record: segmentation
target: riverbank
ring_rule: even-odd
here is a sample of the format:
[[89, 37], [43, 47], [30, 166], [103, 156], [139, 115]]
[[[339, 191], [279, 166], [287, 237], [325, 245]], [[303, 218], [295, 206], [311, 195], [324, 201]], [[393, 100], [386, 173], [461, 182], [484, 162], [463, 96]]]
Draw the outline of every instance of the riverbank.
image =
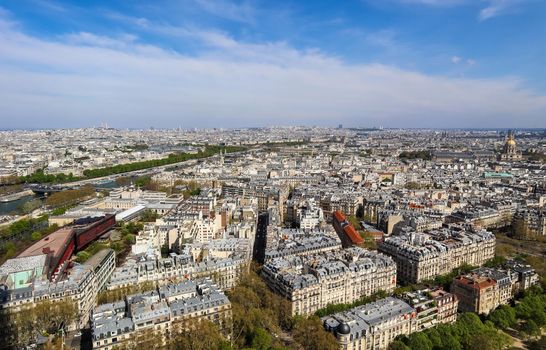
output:
[[26, 190], [11, 194], [0, 196], [0, 203], [7, 203], [19, 200], [19, 199], [24, 197], [33, 195], [34, 194], [32, 190], [28, 189], [29, 190]]

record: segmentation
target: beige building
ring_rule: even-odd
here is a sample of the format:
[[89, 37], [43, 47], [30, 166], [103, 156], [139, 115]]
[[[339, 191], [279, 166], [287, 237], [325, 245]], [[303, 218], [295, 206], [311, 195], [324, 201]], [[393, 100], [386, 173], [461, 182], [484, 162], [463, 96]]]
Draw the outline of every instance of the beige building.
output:
[[[199, 322], [207, 320], [217, 325], [226, 338], [230, 339], [232, 330], [231, 321], [231, 304], [226, 296], [210, 281], [205, 280], [197, 282], [187, 281], [176, 284], [167, 285], [153, 291], [135, 295], [127, 296], [125, 300], [113, 303], [100, 305], [94, 309], [91, 318], [91, 324], [93, 343], [93, 348], [106, 350], [124, 348], [133, 348], [137, 347], [148, 348], [165, 345], [179, 333], [199, 327]], [[157, 342], [150, 345], [150, 341]]]
[[481, 314], [487, 314], [500, 305], [507, 304], [514, 298], [515, 294], [529, 288], [533, 285], [538, 283], [538, 276], [534, 270], [528, 266], [522, 264], [515, 261], [507, 261], [505, 268], [489, 268], [485, 267], [476, 269], [469, 274], [455, 278], [452, 284], [452, 291], [460, 300], [459, 307], [460, 311], [469, 311]]
[[272, 259], [263, 266], [262, 275], [270, 288], [291, 302], [293, 315], [308, 315], [330, 304], [349, 303], [353, 302], [364, 296], [368, 296], [381, 290], [389, 292], [396, 287], [396, 269], [394, 261], [386, 256], [357, 247], [317, 254], [302, 256], [293, 256]]
[[341, 350], [376, 350], [387, 349], [390, 343], [399, 335], [408, 335], [417, 330], [417, 314], [416, 310], [405, 302], [399, 299], [391, 297], [387, 297], [378, 301], [354, 308], [348, 311], [339, 313], [322, 318], [323, 323], [326, 330], [333, 333], [337, 339]]
[[490, 259], [494, 257], [495, 243], [495, 237], [492, 233], [483, 230], [475, 233], [469, 232], [452, 231], [447, 229], [433, 231], [429, 233], [412, 233], [386, 238], [378, 247], [379, 251], [390, 256], [396, 261], [398, 280], [403, 283], [418, 283], [423, 281], [430, 280], [439, 275], [450, 273], [452, 270], [465, 264], [476, 266], [480, 266]]
[[463, 312], [472, 312], [480, 314], [487, 314], [499, 305], [499, 289], [496, 281], [487, 277], [482, 277], [475, 275], [469, 275], [465, 276], [460, 276], [454, 279], [451, 290], [459, 298], [459, 310]]
[[439, 288], [434, 290], [428, 289], [419, 290], [405, 293], [401, 298], [416, 310], [417, 316], [417, 321], [416, 330], [419, 331], [430, 328], [443, 323], [452, 323], [456, 321], [458, 305], [458, 300], [455, 295]]

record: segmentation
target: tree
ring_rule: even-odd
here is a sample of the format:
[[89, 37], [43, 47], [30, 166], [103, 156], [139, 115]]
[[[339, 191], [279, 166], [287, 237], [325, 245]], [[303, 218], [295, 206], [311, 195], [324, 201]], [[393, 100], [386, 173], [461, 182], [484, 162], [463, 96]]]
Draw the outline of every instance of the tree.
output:
[[495, 267], [503, 265], [506, 261], [506, 259], [504, 256], [500, 255], [495, 255], [493, 258], [486, 262], [484, 266], [489, 267]]
[[37, 241], [41, 239], [42, 235], [39, 231], [35, 231], [31, 234], [31, 238], [33, 241]]
[[155, 222], [155, 221], [159, 216], [156, 212], [149, 209], [144, 210], [140, 216], [140, 219], [144, 222]]
[[442, 341], [440, 347], [436, 346], [435, 349], [460, 350], [462, 347], [460, 343], [460, 338], [456, 335], [455, 324], [440, 324], [434, 328], [437, 332]]
[[540, 335], [541, 333], [540, 327], [536, 324], [536, 322], [531, 319], [529, 319], [522, 324], [521, 328], [521, 332], [529, 337], [536, 337]]
[[432, 350], [433, 345], [432, 343], [424, 333], [420, 332], [416, 332], [409, 335], [407, 343], [410, 349], [415, 350]]
[[448, 336], [442, 339], [442, 346], [440, 347], [435, 348], [435, 349], [448, 350], [461, 350], [462, 348], [461, 344], [454, 336], [450, 335], [448, 335]]
[[316, 316], [310, 316], [310, 317], [301, 319], [295, 326], [293, 331], [294, 339], [306, 350], [313, 350], [317, 349], [326, 350], [338, 350], [339, 348], [337, 341], [333, 335], [325, 330], [320, 319]]
[[[488, 319], [494, 323], [498, 328], [505, 329], [512, 327], [516, 322], [515, 312], [509, 307], [505, 308], [501, 307], [496, 309], [489, 315]], [[512, 311], [505, 310], [507, 309]]]
[[461, 338], [465, 339], [469, 339], [473, 335], [477, 334], [484, 330], [485, 327], [479, 317], [475, 314], [470, 312], [466, 312], [461, 315], [458, 319], [455, 325], [455, 330], [457, 331]]
[[481, 333], [476, 334], [471, 337], [469, 341], [469, 349], [492, 350], [500, 350], [506, 348], [512, 344], [512, 338], [505, 333], [501, 331], [494, 329], [489, 329]]
[[215, 324], [206, 320], [196, 322], [192, 322], [191, 328], [183, 325], [178, 329], [178, 334], [174, 334], [174, 341], [170, 344], [169, 348], [175, 350], [207, 350], [211, 349], [214, 350], [225, 349], [227, 345], [227, 342]]
[[81, 251], [76, 254], [76, 261], [79, 263], [83, 263], [87, 261], [91, 256], [91, 254], [85, 251]]
[[433, 348], [441, 348], [442, 346], [442, 338], [439, 333], [435, 328], [429, 328], [425, 333], [429, 340], [431, 341]]
[[47, 198], [45, 202], [47, 206], [54, 207], [60, 207], [73, 205], [86, 198], [94, 194], [95, 190], [91, 186], [87, 186], [79, 189], [70, 190], [66, 190], [58, 192], [52, 194]]
[[135, 242], [135, 237], [134, 235], [129, 233], [130, 234], [125, 235], [124, 240], [125, 238], [125, 241], [129, 244], [134, 244]]
[[268, 350], [270, 347], [272, 342], [272, 338], [270, 334], [265, 330], [262, 328], [257, 328], [254, 332], [254, 333], [251, 344], [252, 348], [256, 349], [257, 350]]
[[395, 340], [389, 344], [388, 349], [389, 350], [410, 350], [410, 348], [400, 340]]
[[540, 327], [544, 326], [546, 323], [546, 313], [544, 310], [544, 308], [537, 308], [532, 311], [532, 320]]

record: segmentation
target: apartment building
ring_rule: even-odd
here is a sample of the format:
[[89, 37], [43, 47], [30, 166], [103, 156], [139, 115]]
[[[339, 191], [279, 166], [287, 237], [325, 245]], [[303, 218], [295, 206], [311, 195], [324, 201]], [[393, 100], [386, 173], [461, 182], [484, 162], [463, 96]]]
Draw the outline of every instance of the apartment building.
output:
[[480, 314], [487, 314], [499, 305], [499, 288], [497, 282], [493, 279], [488, 277], [475, 275], [468, 275], [464, 276], [459, 276], [454, 279], [451, 288], [452, 292], [459, 298], [459, 310], [462, 312], [472, 312]]
[[245, 256], [232, 256], [228, 258], [209, 258], [205, 260], [199, 261], [194, 260], [191, 255], [186, 253], [180, 254], [171, 253], [169, 257], [165, 258], [160, 258], [153, 255], [140, 255], [136, 257], [128, 259], [122, 266], [116, 268], [113, 273], [107, 286], [109, 290], [133, 285], [145, 282], [153, 282], [161, 284], [167, 284], [171, 281], [179, 281], [191, 279], [210, 277], [224, 290], [233, 288], [242, 274], [248, 270], [249, 259]]
[[452, 293], [456, 295], [460, 300], [459, 307], [459, 311], [466, 311], [475, 312], [479, 314], [487, 314], [500, 305], [508, 304], [518, 292], [523, 291], [538, 283], [539, 279], [538, 274], [529, 266], [512, 260], [505, 262], [504, 266], [497, 268], [488, 268], [484, 267], [473, 270], [471, 273], [461, 276], [456, 277], [452, 283]]
[[480, 266], [490, 259], [494, 257], [495, 237], [492, 233], [484, 230], [478, 232], [458, 231], [443, 229], [432, 231], [428, 233], [417, 233], [413, 232], [386, 238], [378, 247], [379, 251], [392, 257], [396, 262], [397, 266], [398, 280], [402, 283], [417, 283], [432, 279], [436, 276], [449, 273], [454, 269], [465, 264], [476, 266]]
[[316, 230], [308, 232], [295, 229], [278, 229], [267, 234], [277, 237], [275, 241], [269, 244], [265, 252], [265, 262], [275, 258], [298, 255], [309, 255], [341, 249], [341, 243], [338, 237], [332, 232], [320, 230]]
[[394, 261], [385, 255], [357, 247], [302, 256], [294, 256], [272, 259], [263, 266], [262, 275], [271, 289], [291, 302], [293, 315], [308, 315], [329, 304], [350, 303], [364, 296], [368, 296], [380, 290], [391, 291], [396, 287], [396, 269]]
[[142, 346], [144, 342], [150, 341], [150, 332], [155, 335], [154, 340], [159, 341], [156, 346], [166, 345], [169, 340], [176, 337], [176, 333], [198, 327], [200, 321], [207, 320], [216, 324], [228, 340], [231, 336], [231, 304], [225, 294], [214, 284], [209, 280], [201, 280], [199, 281], [186, 281], [176, 284], [170, 284], [149, 292], [128, 296], [122, 301], [96, 306], [91, 316], [91, 325], [93, 344], [93, 348], [107, 350], [116, 348], [121, 346], [132, 347]]
[[354, 308], [348, 311], [338, 313], [322, 318], [323, 323], [326, 330], [334, 334], [342, 350], [378, 350], [387, 349], [389, 344], [399, 335], [408, 335], [418, 330], [417, 325], [417, 313], [415, 309], [405, 302], [392, 296], [378, 301]]
[[430, 328], [443, 323], [451, 323], [456, 321], [458, 305], [458, 298], [453, 294], [445, 291], [440, 288], [435, 289], [424, 289], [405, 293], [401, 298], [414, 308], [417, 314], [417, 319], [416, 330], [419, 331]]

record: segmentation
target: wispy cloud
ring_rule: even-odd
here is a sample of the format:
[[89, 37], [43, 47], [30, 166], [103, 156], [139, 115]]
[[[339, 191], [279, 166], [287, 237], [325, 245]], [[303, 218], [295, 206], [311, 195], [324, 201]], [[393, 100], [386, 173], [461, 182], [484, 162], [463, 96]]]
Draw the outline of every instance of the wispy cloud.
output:
[[481, 7], [478, 14], [478, 20], [483, 21], [495, 17], [499, 15], [508, 13], [512, 10], [516, 9], [518, 5], [529, 0], [382, 0], [385, 1], [389, 1], [393, 3], [421, 5], [439, 7], [449, 7], [461, 5], [469, 6], [479, 4]]
[[[191, 56], [149, 45], [143, 45], [133, 37], [107, 37], [85, 32], [59, 37], [55, 40], [39, 38], [26, 34], [16, 27], [0, 19], [0, 48], [0, 105], [3, 127], [88, 125], [107, 120], [116, 127], [145, 126], [234, 126], [280, 124], [333, 124], [431, 127], [466, 126], [511, 126], [516, 115], [519, 126], [541, 126], [546, 97], [528, 89], [516, 78], [482, 79], [463, 79], [429, 75], [380, 64], [350, 64], [317, 50], [298, 50], [283, 42], [250, 43], [234, 39], [225, 33], [176, 27], [169, 27], [181, 35], [192, 35], [203, 43], [203, 51]], [[157, 28], [156, 24], [146, 20], [142, 22], [149, 28]]]
[[225, 0], [195, 0], [196, 3], [205, 11], [219, 17], [234, 21], [248, 23], [253, 23], [255, 20], [255, 8], [247, 2], [245, 2], [238, 4], [234, 2]]
[[33, 3], [47, 10], [56, 12], [63, 13], [67, 12], [67, 8], [62, 5], [57, 3], [53, 1], [45, 0], [33, 0]]
[[130, 34], [125, 34], [114, 38], [106, 36], [102, 36], [87, 32], [80, 32], [62, 36], [62, 38], [66, 40], [67, 43], [79, 45], [85, 45], [98, 47], [121, 48], [126, 48], [137, 40], [137, 36]]
[[466, 59], [456, 55], [455, 55], [451, 57], [451, 62], [456, 65], [463, 64], [463, 63], [469, 66], [472, 66], [476, 64], [476, 60], [470, 58], [466, 58]]
[[520, 4], [524, 0], [488, 0], [488, 5], [480, 11], [478, 17], [480, 21], [483, 21], [495, 17], [499, 15], [504, 14], [516, 8], [516, 6]]

